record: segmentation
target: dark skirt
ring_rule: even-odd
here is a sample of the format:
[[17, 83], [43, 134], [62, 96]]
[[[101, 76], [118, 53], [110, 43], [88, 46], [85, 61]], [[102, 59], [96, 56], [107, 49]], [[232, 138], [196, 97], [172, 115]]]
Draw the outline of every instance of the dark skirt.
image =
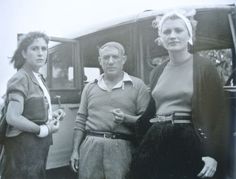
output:
[[182, 124], [160, 123], [155, 123], [148, 131], [144, 137], [139, 147], [134, 155], [133, 160], [131, 166], [131, 175], [133, 179], [196, 179], [198, 174], [202, 169], [204, 164], [201, 159], [202, 155], [202, 146], [200, 141], [193, 128], [192, 124]]
[[5, 179], [46, 179], [46, 165], [49, 148], [52, 143], [52, 136], [50, 135], [44, 138], [38, 138], [35, 134], [27, 133], [22, 133], [15, 137], [10, 137], [6, 139], [5, 146], [5, 165], [2, 178]]

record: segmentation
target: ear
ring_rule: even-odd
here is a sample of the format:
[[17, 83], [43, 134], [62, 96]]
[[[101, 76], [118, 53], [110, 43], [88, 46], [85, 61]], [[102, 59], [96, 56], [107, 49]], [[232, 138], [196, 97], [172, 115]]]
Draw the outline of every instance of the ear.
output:
[[100, 66], [101, 64], [101, 57], [99, 55], [98, 59]]
[[127, 57], [125, 54], [123, 57], [123, 62], [122, 60], [123, 65], [126, 63]]
[[24, 59], [26, 58], [26, 54], [25, 50], [23, 50], [22, 49], [21, 54]]
[[158, 46], [163, 46], [163, 43], [161, 37], [157, 37], [154, 41]]

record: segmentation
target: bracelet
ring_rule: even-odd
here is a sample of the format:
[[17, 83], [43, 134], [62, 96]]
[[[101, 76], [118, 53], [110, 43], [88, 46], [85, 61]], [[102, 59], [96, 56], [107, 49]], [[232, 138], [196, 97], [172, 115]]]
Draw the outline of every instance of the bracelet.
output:
[[41, 138], [45, 137], [49, 134], [49, 130], [47, 126], [45, 125], [40, 125], [40, 132], [37, 136]]

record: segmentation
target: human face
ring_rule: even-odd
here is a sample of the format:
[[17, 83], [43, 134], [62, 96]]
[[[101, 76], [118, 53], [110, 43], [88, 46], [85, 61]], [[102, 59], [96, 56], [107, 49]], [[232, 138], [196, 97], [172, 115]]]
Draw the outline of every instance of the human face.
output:
[[163, 45], [168, 51], [178, 51], [187, 50], [188, 48], [188, 43], [190, 36], [187, 28], [186, 25], [182, 19], [168, 19], [163, 23], [162, 28], [162, 30], [160, 34], [160, 38]]
[[40, 67], [42, 67], [46, 62], [47, 55], [48, 51], [48, 46], [46, 42], [43, 38], [36, 38], [31, 45], [30, 44], [26, 50], [22, 51], [22, 55], [25, 59], [25, 64], [27, 64], [31, 67], [33, 71], [38, 72]]
[[124, 65], [126, 60], [126, 56], [120, 54], [119, 50], [117, 48], [113, 47], [110, 47], [108, 46], [106, 47], [100, 51], [99, 64], [100, 62], [101, 67], [103, 68], [104, 74], [108, 76], [112, 76], [116, 75], [116, 76], [120, 75], [123, 70], [123, 65]]

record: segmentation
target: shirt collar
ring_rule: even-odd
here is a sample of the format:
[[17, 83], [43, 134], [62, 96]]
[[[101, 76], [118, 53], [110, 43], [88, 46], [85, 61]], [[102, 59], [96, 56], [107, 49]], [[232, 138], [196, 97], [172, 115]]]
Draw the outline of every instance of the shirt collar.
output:
[[[112, 89], [112, 90], [118, 88], [122, 88], [122, 90], [124, 90], [125, 82], [129, 82], [132, 83], [133, 86], [133, 82], [131, 78], [128, 74], [129, 73], [124, 72], [123, 79], [116, 84]], [[102, 89], [108, 91], [109, 91], [109, 90], [103, 79], [104, 75], [105, 74], [101, 74], [98, 79], [97, 82], [98, 86]]]
[[37, 80], [39, 80], [40, 79], [41, 81], [41, 77], [40, 74], [41, 73], [33, 72], [34, 75]]

